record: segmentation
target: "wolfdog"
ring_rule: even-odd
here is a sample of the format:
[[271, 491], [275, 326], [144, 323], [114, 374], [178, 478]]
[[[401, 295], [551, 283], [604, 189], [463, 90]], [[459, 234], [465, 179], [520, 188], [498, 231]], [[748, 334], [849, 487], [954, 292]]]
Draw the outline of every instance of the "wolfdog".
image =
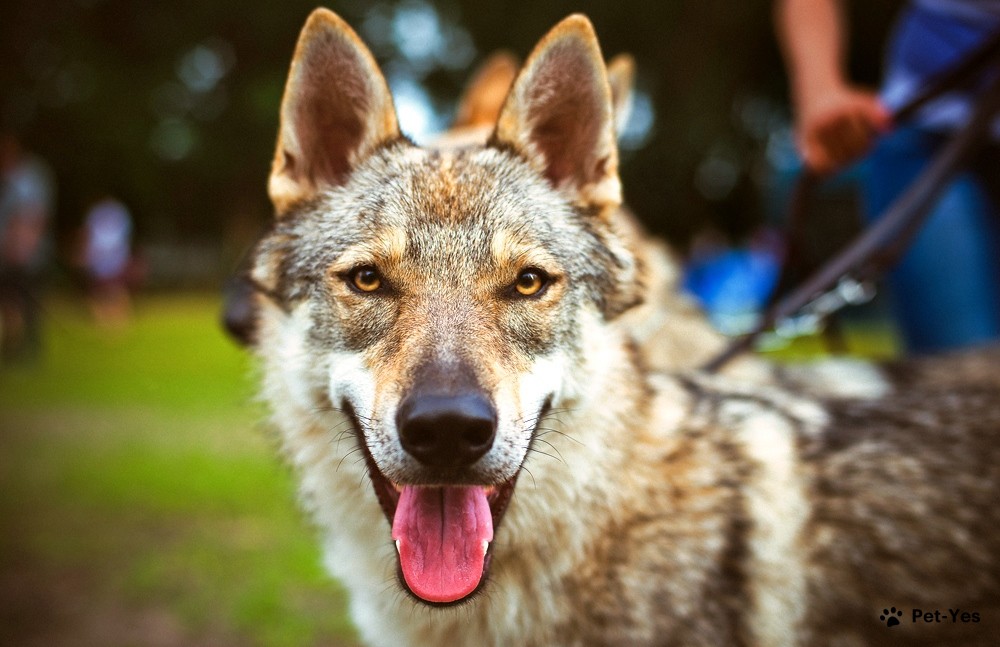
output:
[[649, 296], [644, 251], [621, 205], [613, 98], [597, 39], [586, 17], [570, 15], [543, 38], [517, 74], [485, 141], [420, 149], [401, 134], [388, 87], [373, 58], [352, 29], [333, 13], [319, 8], [308, 18], [295, 51], [281, 107], [279, 136], [268, 187], [277, 217], [251, 258], [256, 324], [253, 343], [262, 367], [263, 390], [288, 459], [299, 475], [300, 498], [321, 532], [326, 567], [348, 587], [352, 616], [364, 640], [373, 645], [764, 645], [989, 644], [1000, 612], [998, 513], [1000, 352], [994, 350], [885, 368], [863, 386], [864, 397], [835, 396], [691, 372], [654, 371], [629, 319]]

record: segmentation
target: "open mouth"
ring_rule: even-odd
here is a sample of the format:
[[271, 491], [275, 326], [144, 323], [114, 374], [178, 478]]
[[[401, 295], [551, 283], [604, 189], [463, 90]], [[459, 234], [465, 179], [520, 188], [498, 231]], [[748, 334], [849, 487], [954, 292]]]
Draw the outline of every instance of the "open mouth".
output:
[[[492, 556], [492, 540], [512, 497], [520, 469], [508, 480], [498, 485], [413, 485], [393, 483], [382, 474], [361, 435], [358, 421], [349, 406], [344, 406], [352, 418], [365, 457], [369, 475], [381, 507], [392, 529], [391, 535], [397, 549], [400, 580], [405, 590], [422, 602], [434, 606], [446, 606], [467, 600], [481, 589], [486, 581]], [[543, 418], [549, 406], [546, 402], [539, 419]]]

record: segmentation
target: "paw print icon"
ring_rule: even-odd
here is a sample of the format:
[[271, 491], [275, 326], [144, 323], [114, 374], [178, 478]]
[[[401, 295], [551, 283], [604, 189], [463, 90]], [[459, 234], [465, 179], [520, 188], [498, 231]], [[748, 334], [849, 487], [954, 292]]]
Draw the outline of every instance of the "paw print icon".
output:
[[903, 614], [902, 610], [897, 610], [894, 606], [889, 609], [885, 609], [884, 608], [879, 620], [884, 621], [887, 627], [892, 627], [900, 624], [899, 616], [901, 618]]

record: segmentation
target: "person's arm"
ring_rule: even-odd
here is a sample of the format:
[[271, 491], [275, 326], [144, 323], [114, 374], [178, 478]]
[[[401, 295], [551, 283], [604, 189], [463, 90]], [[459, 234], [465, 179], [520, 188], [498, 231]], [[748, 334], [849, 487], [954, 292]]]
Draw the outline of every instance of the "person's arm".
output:
[[871, 146], [875, 136], [891, 126], [889, 114], [873, 92], [855, 87], [844, 77], [846, 30], [839, 0], [776, 0], [775, 9], [776, 28], [789, 72], [795, 116], [797, 145], [806, 165], [815, 172], [823, 174], [835, 171], [864, 155]]

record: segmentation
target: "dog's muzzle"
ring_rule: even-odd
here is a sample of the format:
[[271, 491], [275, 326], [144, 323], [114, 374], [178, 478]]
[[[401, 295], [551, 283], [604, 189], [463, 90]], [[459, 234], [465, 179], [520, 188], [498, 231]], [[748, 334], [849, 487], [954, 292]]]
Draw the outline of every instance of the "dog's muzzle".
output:
[[[396, 422], [401, 446], [420, 466], [422, 474], [414, 483], [397, 483], [389, 480], [381, 471], [360, 433], [359, 439], [365, 453], [369, 474], [380, 504], [392, 528], [392, 537], [398, 552], [401, 584], [417, 599], [430, 605], [448, 605], [468, 599], [484, 585], [492, 556], [491, 541], [513, 495], [519, 469], [508, 480], [498, 483], [476, 483], [475, 466], [493, 447], [498, 427], [496, 410], [483, 392], [476, 390], [428, 389], [424, 388], [415, 390], [403, 398], [397, 411]], [[539, 413], [536, 426], [549, 410], [547, 400]], [[345, 403], [358, 431], [362, 428], [352, 409]]]

